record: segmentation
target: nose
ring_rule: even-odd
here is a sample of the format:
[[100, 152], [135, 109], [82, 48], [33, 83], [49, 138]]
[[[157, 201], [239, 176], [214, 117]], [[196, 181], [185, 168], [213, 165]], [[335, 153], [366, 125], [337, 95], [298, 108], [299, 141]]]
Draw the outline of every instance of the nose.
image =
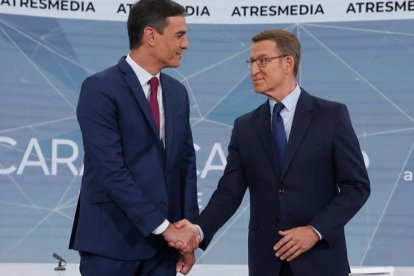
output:
[[251, 75], [253, 76], [260, 72], [260, 69], [256, 63], [257, 62], [253, 62], [252, 64], [251, 62], [250, 69]]
[[189, 42], [187, 36], [184, 35], [182, 40], [181, 47], [183, 49], [187, 49], [189, 46]]

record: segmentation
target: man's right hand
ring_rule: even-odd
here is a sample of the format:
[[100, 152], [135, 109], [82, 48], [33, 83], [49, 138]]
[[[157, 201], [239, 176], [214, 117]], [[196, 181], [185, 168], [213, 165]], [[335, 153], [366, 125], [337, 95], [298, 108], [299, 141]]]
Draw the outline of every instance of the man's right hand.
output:
[[193, 252], [199, 246], [200, 240], [200, 235], [196, 227], [188, 221], [186, 219], [185, 222], [180, 221], [178, 227], [174, 225], [170, 224], [167, 228], [162, 234], [165, 240], [168, 242], [169, 246], [173, 247], [179, 250], [181, 254], [187, 254]]

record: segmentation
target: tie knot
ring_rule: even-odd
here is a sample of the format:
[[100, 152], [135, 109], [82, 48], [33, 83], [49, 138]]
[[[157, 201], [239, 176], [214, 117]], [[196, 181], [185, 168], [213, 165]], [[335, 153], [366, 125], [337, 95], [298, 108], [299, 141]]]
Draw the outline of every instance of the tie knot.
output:
[[150, 86], [151, 90], [151, 92], [156, 92], [158, 88], [159, 82], [158, 78], [156, 77], [152, 77], [149, 81]]
[[285, 107], [282, 102], [279, 102], [275, 104], [273, 109], [273, 113], [275, 114], [279, 114], [281, 110]]

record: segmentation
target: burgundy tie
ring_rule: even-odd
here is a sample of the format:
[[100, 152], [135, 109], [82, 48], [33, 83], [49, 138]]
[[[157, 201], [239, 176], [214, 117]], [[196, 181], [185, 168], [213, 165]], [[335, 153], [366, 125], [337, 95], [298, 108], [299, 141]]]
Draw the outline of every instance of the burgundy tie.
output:
[[157, 98], [157, 93], [159, 82], [158, 78], [156, 77], [152, 77], [149, 82], [150, 86], [150, 97], [149, 101], [151, 112], [153, 116], [154, 119], [157, 132], [159, 135], [160, 130], [160, 126], [159, 109]]

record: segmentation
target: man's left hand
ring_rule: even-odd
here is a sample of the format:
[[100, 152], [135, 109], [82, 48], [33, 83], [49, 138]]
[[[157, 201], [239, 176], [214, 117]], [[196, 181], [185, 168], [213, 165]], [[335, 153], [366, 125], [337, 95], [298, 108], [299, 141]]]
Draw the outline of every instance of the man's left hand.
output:
[[301, 227], [297, 227], [283, 231], [279, 231], [279, 235], [283, 237], [275, 244], [274, 249], [276, 252], [276, 256], [282, 260], [286, 260], [290, 262], [314, 246], [319, 240], [319, 236], [311, 226], [305, 226]]

